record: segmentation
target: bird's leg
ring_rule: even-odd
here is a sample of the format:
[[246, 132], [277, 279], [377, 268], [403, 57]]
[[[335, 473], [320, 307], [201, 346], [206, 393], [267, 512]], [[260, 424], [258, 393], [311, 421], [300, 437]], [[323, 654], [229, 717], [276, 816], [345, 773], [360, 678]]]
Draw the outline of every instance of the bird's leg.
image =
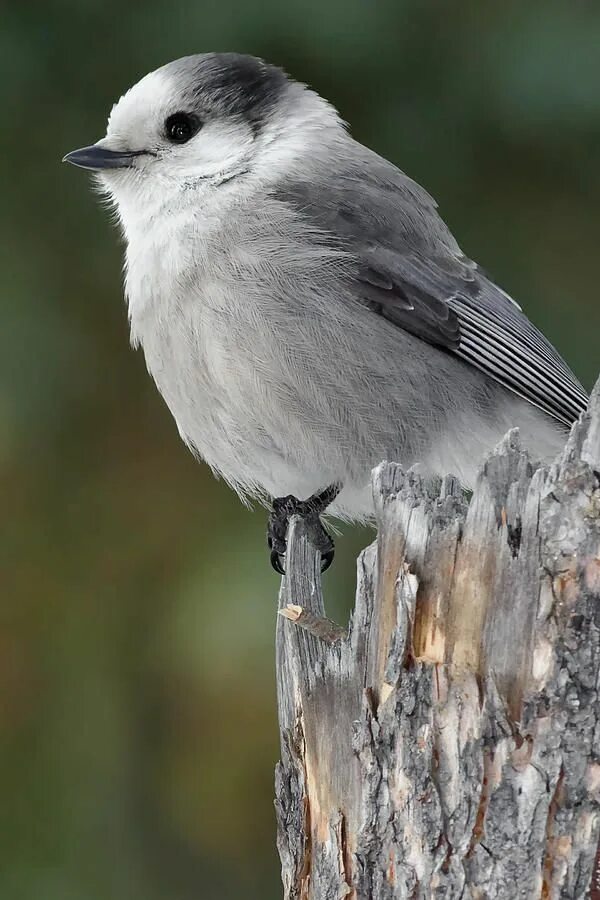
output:
[[334, 542], [321, 521], [320, 516], [340, 492], [341, 485], [335, 484], [305, 500], [300, 500], [292, 495], [274, 499], [268, 522], [267, 536], [271, 563], [274, 569], [280, 574], [284, 574], [283, 562], [287, 546], [287, 532], [291, 516], [298, 515], [305, 520], [308, 536], [312, 544], [321, 554], [321, 572], [327, 571], [334, 558]]

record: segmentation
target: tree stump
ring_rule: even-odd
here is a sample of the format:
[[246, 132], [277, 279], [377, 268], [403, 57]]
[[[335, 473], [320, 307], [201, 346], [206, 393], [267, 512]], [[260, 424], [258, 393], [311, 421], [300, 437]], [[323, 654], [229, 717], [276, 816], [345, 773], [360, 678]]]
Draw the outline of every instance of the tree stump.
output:
[[359, 557], [356, 603], [347, 632], [325, 618], [319, 562], [299, 519], [291, 522], [277, 629], [277, 679], [282, 758], [275, 771], [278, 842], [286, 900], [419, 900], [423, 898], [589, 898], [600, 824], [600, 381], [586, 414], [574, 425], [562, 456], [550, 467], [534, 467], [513, 431], [486, 460], [469, 503], [451, 476], [434, 485], [392, 463], [383, 463], [372, 473], [378, 537]]

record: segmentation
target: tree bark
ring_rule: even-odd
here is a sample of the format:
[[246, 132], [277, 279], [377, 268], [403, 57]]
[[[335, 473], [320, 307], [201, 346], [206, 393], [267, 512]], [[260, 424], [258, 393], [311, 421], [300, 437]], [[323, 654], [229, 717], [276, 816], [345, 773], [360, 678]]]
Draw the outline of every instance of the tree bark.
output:
[[600, 381], [586, 413], [574, 427], [561, 457], [552, 467], [534, 467], [513, 431], [486, 460], [469, 503], [453, 477], [434, 485], [392, 463], [383, 463], [372, 473], [378, 537], [359, 557], [355, 609], [347, 632], [326, 619], [317, 557], [298, 519], [291, 523], [277, 630], [277, 679], [282, 758], [275, 771], [278, 842], [286, 900], [393, 900], [397, 898], [586, 898], [590, 893], [600, 822]]

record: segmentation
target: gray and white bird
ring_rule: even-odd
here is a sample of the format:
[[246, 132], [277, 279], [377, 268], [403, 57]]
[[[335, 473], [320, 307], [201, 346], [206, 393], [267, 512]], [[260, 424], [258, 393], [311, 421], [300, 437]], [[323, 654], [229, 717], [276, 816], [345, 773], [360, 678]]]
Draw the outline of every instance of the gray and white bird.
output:
[[455, 473], [467, 487], [473, 484], [482, 457], [514, 425], [535, 457], [549, 461], [564, 444], [565, 430], [586, 406], [586, 393], [565, 362], [516, 304], [460, 248], [439, 215], [433, 198], [398, 168], [352, 138], [333, 106], [312, 90], [259, 59], [231, 52], [183, 57], [145, 76], [112, 107], [105, 138], [64, 158], [71, 163], [97, 172], [100, 187], [114, 205], [126, 242], [125, 286], [133, 347], [142, 347], [149, 371], [175, 419], [183, 441], [243, 497], [274, 503], [269, 526], [273, 565], [282, 570], [287, 519], [294, 510], [312, 519], [314, 540], [328, 566], [334, 548], [318, 517], [324, 509], [345, 520], [365, 520], [373, 514], [369, 472], [383, 458], [420, 467], [425, 474]]

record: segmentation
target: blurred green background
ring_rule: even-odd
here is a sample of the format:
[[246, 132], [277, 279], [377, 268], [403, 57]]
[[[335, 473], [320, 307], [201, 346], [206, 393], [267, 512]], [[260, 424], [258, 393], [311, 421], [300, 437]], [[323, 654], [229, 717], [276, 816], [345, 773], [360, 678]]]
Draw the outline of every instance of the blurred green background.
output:
[[[264, 543], [265, 512], [248, 510], [184, 450], [170, 416], [145, 372], [143, 357], [130, 351], [121, 285], [121, 247], [84, 174], [59, 164], [63, 153], [101, 137], [112, 102], [144, 73], [177, 56], [200, 51], [233, 49], [265, 56], [329, 97], [350, 123], [355, 136], [399, 164], [433, 193], [462, 246], [520, 300], [589, 388], [600, 367], [598, 286], [600, 173], [600, 6], [590, 3], [385, 2], [272, 0], [215, 3], [155, 0], [32, 0], [3, 5], [0, 50], [2, 141], [0, 464], [2, 484], [1, 708], [0, 899], [10, 900], [182, 900], [243, 897], [267, 900], [280, 896], [271, 777], [278, 754], [273, 659], [277, 578], [268, 566]], [[342, 617], [352, 601], [355, 554], [370, 536], [345, 529], [326, 588], [330, 611]]]

